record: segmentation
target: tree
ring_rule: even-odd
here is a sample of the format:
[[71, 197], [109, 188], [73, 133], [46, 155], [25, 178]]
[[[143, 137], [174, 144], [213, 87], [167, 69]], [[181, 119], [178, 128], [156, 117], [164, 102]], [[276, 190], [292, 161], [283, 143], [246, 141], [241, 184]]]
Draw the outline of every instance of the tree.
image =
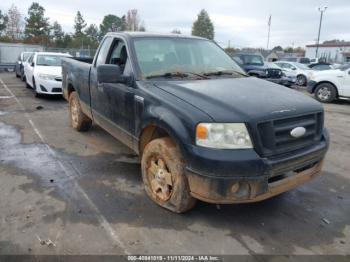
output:
[[11, 38], [12, 40], [16, 40], [20, 39], [22, 35], [22, 31], [23, 25], [22, 16], [17, 8], [13, 3], [9, 10], [7, 16], [7, 23], [6, 32], [7, 36]]
[[271, 50], [276, 51], [283, 51], [283, 48], [280, 46], [276, 46]]
[[177, 29], [173, 29], [171, 32], [171, 33], [176, 34], [181, 34], [181, 31]]
[[86, 43], [92, 47], [96, 47], [98, 46], [99, 36], [99, 32], [97, 26], [94, 24], [90, 24], [85, 31], [85, 33], [87, 40], [88, 43]]
[[122, 27], [122, 18], [119, 17], [115, 15], [110, 14], [105, 16], [104, 17], [102, 22], [100, 25], [100, 32], [101, 36], [103, 36], [108, 32], [112, 32], [121, 31]]
[[138, 10], [136, 9], [132, 9], [128, 11], [125, 20], [125, 29], [129, 31], [146, 31], [146, 29], [144, 23], [145, 22], [142, 22], [138, 14]]
[[2, 12], [0, 9], [0, 36], [2, 36], [2, 34], [5, 30], [7, 26], [8, 18], [6, 14], [2, 14]]
[[198, 15], [197, 20], [193, 23], [192, 30], [192, 35], [197, 36], [198, 36], [213, 40], [214, 38], [214, 26], [210, 19], [210, 18], [206, 10], [202, 9]]
[[127, 30], [126, 17], [124, 14], [121, 19], [121, 30], [119, 31], [126, 31]]
[[49, 19], [44, 16], [45, 10], [39, 3], [33, 2], [31, 6], [29, 7], [28, 12], [28, 17], [25, 18], [26, 22], [25, 30], [25, 34], [26, 38], [37, 38], [39, 39], [43, 37], [48, 35], [50, 30], [48, 21]]
[[56, 20], [53, 24], [52, 28], [51, 28], [53, 33], [52, 34], [53, 40], [56, 46], [62, 46], [63, 42], [64, 35], [65, 35], [62, 29], [62, 27]]
[[77, 12], [74, 22], [75, 21], [74, 27], [75, 29], [75, 37], [80, 37], [84, 35], [83, 31], [84, 29], [87, 25], [80, 11]]

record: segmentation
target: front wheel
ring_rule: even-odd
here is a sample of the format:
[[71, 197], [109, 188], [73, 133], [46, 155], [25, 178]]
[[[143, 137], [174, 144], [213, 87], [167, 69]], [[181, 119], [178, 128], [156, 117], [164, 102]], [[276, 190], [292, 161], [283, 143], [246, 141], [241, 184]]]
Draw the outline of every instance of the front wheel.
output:
[[307, 81], [306, 77], [303, 75], [298, 75], [296, 80], [296, 84], [300, 86], [305, 86]]
[[325, 103], [329, 103], [333, 101], [337, 98], [337, 93], [336, 88], [332, 85], [327, 83], [323, 83], [318, 86], [315, 91], [315, 98], [319, 101]]
[[87, 131], [91, 128], [92, 124], [92, 120], [87, 116], [83, 113], [80, 104], [79, 99], [76, 92], [72, 92], [69, 97], [69, 106], [70, 118], [72, 127], [78, 131], [82, 132], [83, 131]]
[[187, 178], [185, 174], [185, 164], [180, 151], [174, 142], [168, 137], [164, 137], [153, 140], [147, 144], [143, 152], [141, 162], [142, 176], [146, 192], [149, 197], [160, 206], [177, 213], [183, 213], [195, 207], [196, 199], [191, 196]]
[[33, 85], [33, 89], [34, 95], [37, 99], [38, 98], [40, 97], [40, 95], [37, 91], [37, 89], [34, 77], [33, 78], [33, 83], [32, 81]]

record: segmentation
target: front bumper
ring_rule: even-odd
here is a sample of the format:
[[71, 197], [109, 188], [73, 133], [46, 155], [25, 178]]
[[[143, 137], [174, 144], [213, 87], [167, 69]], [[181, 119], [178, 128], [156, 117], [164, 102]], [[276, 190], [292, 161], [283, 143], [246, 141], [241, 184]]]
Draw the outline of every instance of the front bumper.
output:
[[329, 144], [328, 134], [326, 132], [319, 143], [308, 148], [300, 150], [278, 157], [269, 159], [258, 156], [254, 150], [239, 150], [233, 154], [226, 153], [226, 159], [219, 159], [223, 156], [219, 153], [212, 155], [204, 154], [199, 157], [199, 152], [191, 159], [189, 159], [186, 172], [192, 196], [206, 202], [221, 204], [234, 203], [257, 202], [274, 196], [296, 187], [312, 179], [320, 174], [324, 157], [327, 151]]
[[62, 94], [62, 81], [52, 80], [46, 80], [38, 78], [37, 80], [36, 78], [36, 89], [37, 93], [44, 94], [53, 95], [57, 95]]
[[265, 78], [265, 80], [278, 84], [286, 86], [290, 86], [293, 85], [296, 81], [290, 78], [284, 77], [280, 78]]
[[307, 84], [307, 91], [312, 94], [313, 92], [314, 94], [316, 83], [317, 85], [317, 82], [312, 80], [309, 80]]

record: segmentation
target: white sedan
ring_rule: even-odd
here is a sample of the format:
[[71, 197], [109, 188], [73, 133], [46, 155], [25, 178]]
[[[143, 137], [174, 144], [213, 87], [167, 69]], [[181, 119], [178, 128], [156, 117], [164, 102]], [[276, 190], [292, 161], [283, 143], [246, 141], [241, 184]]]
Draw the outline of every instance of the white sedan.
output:
[[275, 64], [276, 64], [282, 68], [283, 68], [283, 70], [291, 72], [295, 72], [297, 78], [296, 80], [296, 84], [300, 86], [304, 86], [307, 84], [310, 74], [311, 76], [312, 71], [310, 68], [303, 64], [297, 62], [281, 61], [276, 61]]
[[41, 52], [36, 52], [30, 57], [25, 65], [24, 70], [26, 81], [27, 87], [32, 87], [37, 98], [40, 94], [44, 94], [53, 95], [62, 94], [62, 71], [61, 62], [62, 58], [67, 57], [72, 57], [68, 54], [63, 53]]

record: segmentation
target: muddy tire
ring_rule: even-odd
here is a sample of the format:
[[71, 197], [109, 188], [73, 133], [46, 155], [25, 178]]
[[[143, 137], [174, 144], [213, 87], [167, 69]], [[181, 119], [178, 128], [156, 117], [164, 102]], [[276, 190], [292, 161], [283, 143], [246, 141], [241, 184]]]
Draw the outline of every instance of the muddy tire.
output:
[[33, 77], [33, 83], [32, 81], [33, 85], [33, 90], [35, 98], [40, 98], [40, 95], [37, 91], [36, 82], [35, 84], [35, 80]]
[[307, 82], [307, 78], [303, 75], [298, 75], [296, 80], [296, 84], [300, 86], [305, 86]]
[[155, 202], [159, 205], [167, 209], [177, 213], [183, 213], [193, 208], [196, 203], [196, 199], [191, 196], [187, 178], [185, 175], [185, 164], [179, 149], [173, 141], [168, 137], [153, 140], [145, 146], [142, 156], [141, 165], [143, 181], [147, 195]]
[[76, 92], [72, 92], [69, 97], [69, 103], [70, 121], [73, 128], [80, 132], [87, 131], [91, 128], [92, 122], [92, 120], [82, 112], [80, 104], [79, 99]]
[[325, 103], [329, 103], [333, 101], [337, 98], [337, 91], [335, 87], [331, 84], [327, 83], [323, 83], [318, 86], [317, 87], [315, 91], [315, 98], [319, 101]]

